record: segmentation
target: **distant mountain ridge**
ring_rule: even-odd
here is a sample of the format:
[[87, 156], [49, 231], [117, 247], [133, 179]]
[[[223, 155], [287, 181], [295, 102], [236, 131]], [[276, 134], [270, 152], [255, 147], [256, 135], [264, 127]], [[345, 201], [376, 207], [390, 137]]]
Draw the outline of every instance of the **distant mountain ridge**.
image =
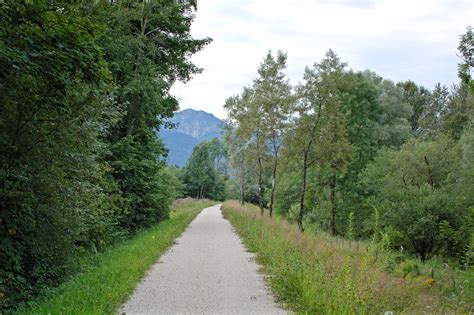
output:
[[170, 121], [176, 125], [176, 129], [165, 129], [160, 131], [159, 134], [163, 139], [165, 146], [169, 149], [168, 160], [168, 164], [181, 167], [185, 165], [189, 156], [190, 156], [194, 147], [201, 142], [211, 140], [214, 138], [222, 138], [222, 129], [223, 121], [211, 114], [201, 110], [186, 109], [176, 113]]

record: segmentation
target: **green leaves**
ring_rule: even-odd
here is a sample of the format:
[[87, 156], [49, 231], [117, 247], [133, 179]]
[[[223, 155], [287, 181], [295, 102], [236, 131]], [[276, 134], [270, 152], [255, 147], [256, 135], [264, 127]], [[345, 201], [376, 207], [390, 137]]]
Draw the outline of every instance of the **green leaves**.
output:
[[217, 170], [220, 165], [220, 160], [225, 156], [223, 144], [217, 139], [213, 139], [212, 141], [201, 143], [195, 147], [183, 171], [183, 180], [186, 187], [186, 194], [199, 199], [206, 198], [214, 200], [224, 200], [225, 188], [223, 174]]
[[[469, 218], [468, 210], [471, 196], [460, 202], [456, 201], [456, 194], [463, 186], [458, 184], [469, 174], [460, 174], [456, 177], [451, 177], [461, 165], [462, 148], [445, 137], [440, 137], [435, 140], [427, 142], [413, 140], [407, 143], [399, 150], [384, 150], [366, 170], [363, 177], [369, 190], [373, 191], [374, 199], [369, 203], [382, 209], [383, 225], [398, 232], [405, 241], [399, 244], [410, 251], [419, 255], [423, 260], [438, 252], [454, 255], [460, 254], [469, 238], [466, 232], [472, 224]], [[462, 244], [453, 245], [441, 240], [449, 234], [442, 230], [447, 224], [455, 229], [456, 233], [462, 233]]]
[[459, 54], [460, 52], [461, 63], [458, 64], [458, 75], [462, 82], [470, 86], [471, 92], [474, 92], [474, 84], [472, 80], [472, 69], [474, 66], [474, 61], [473, 57], [474, 53], [474, 33], [471, 26], [466, 27], [466, 33], [460, 36], [460, 40], [458, 48]]
[[[286, 54], [279, 52], [276, 57], [268, 53], [258, 69], [258, 76], [249, 87], [245, 87], [241, 94], [228, 98], [224, 107], [229, 113], [229, 131], [226, 139], [233, 168], [240, 176], [240, 199], [257, 203], [263, 208], [267, 203], [270, 210], [273, 204], [278, 212], [298, 221], [302, 230], [304, 225], [325, 229], [329, 225], [332, 232], [347, 231], [349, 226], [358, 232], [354, 237], [370, 238], [372, 230], [372, 208], [380, 209], [380, 230], [376, 235], [385, 235], [393, 248], [401, 246], [425, 259], [437, 253], [449, 256], [459, 256], [464, 252], [473, 222], [469, 211], [474, 203], [472, 167], [473, 155], [472, 123], [474, 115], [473, 96], [470, 79], [472, 30], [468, 27], [459, 44], [461, 82], [449, 89], [439, 84], [431, 91], [411, 81], [395, 83], [368, 70], [360, 72], [347, 69], [347, 65], [330, 49], [321, 61], [305, 69], [302, 82], [293, 90], [285, 78]], [[444, 219], [453, 231], [440, 236], [439, 226]], [[271, 162], [276, 161], [274, 152], [279, 152], [277, 169]]]
[[104, 192], [113, 186], [106, 178], [107, 166], [97, 158], [103, 153], [104, 145], [100, 140], [112, 124], [110, 118], [118, 112], [104, 97], [110, 90], [110, 76], [97, 41], [97, 25], [68, 7], [63, 14], [55, 14], [57, 7], [42, 0], [28, 5], [7, 1], [5, 10], [1, 10], [1, 33], [0, 66], [1, 70], [0, 100], [2, 116], [0, 123], [1, 196], [0, 227], [0, 258], [3, 262], [0, 273], [13, 275], [2, 281], [0, 292], [7, 297], [1, 301], [0, 309], [10, 308], [19, 301], [38, 293], [45, 286], [56, 284], [73, 269], [73, 261], [76, 256], [76, 245], [90, 248], [102, 238], [85, 231], [98, 229], [98, 221], [107, 221], [110, 228], [115, 224], [113, 215], [106, 217], [99, 213], [98, 205], [110, 198]]
[[0, 310], [10, 310], [20, 302], [28, 299], [50, 286], [56, 285], [74, 271], [75, 260], [84, 253], [101, 250], [127, 234], [151, 225], [167, 217], [169, 204], [176, 194], [170, 186], [178, 183], [167, 179], [162, 158], [167, 152], [155, 133], [164, 118], [171, 117], [179, 102], [168, 92], [176, 80], [186, 81], [201, 70], [190, 61], [190, 56], [205, 46], [210, 39], [193, 39], [189, 33], [194, 14], [193, 5], [169, 0], [147, 2], [123, 1], [116, 3], [97, 1], [90, 3], [55, 1], [19, 1], [7, 0], [0, 4], [0, 215]]

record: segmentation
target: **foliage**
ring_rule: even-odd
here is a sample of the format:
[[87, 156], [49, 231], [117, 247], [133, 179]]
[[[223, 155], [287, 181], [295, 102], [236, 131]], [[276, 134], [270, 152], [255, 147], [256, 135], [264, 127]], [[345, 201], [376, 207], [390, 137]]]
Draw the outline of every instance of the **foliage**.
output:
[[224, 153], [223, 145], [217, 138], [209, 142], [203, 142], [195, 147], [183, 171], [183, 180], [185, 185], [186, 195], [200, 199], [205, 198], [216, 200], [223, 200], [225, 197], [225, 188], [224, 175], [217, 171], [217, 167]]
[[474, 82], [472, 79], [472, 69], [474, 66], [474, 61], [473, 57], [474, 53], [474, 33], [471, 26], [466, 27], [466, 33], [460, 36], [460, 40], [458, 48], [459, 54], [460, 52], [461, 63], [458, 64], [458, 75], [462, 82], [468, 85], [472, 93], [474, 93]]
[[164, 164], [162, 157], [166, 152], [161, 140], [156, 137], [155, 132], [163, 123], [162, 119], [171, 116], [178, 107], [178, 102], [169, 92], [171, 86], [177, 79], [186, 82], [194, 74], [201, 71], [189, 59], [190, 54], [197, 52], [208, 43], [209, 39], [196, 40], [189, 35], [191, 23], [194, 17], [192, 4], [169, 0], [148, 2], [122, 1], [112, 6], [104, 0], [92, 9], [98, 18], [107, 24], [106, 33], [101, 39], [112, 74], [117, 84], [116, 95], [117, 103], [125, 109], [124, 116], [108, 139], [111, 146], [110, 154], [106, 157], [113, 169], [112, 173], [125, 199], [125, 212], [120, 224], [129, 231], [135, 231], [145, 226], [149, 226], [167, 217], [168, 204], [163, 202], [160, 183], [160, 174], [163, 170]]
[[[408, 142], [399, 150], [388, 149], [382, 150], [378, 157], [369, 166], [362, 176], [367, 188], [373, 196], [368, 203], [380, 209], [384, 227], [392, 234], [392, 242], [397, 249], [401, 246], [410, 252], [415, 253], [424, 260], [439, 252], [452, 256], [461, 255], [468, 241], [473, 222], [468, 209], [474, 203], [472, 192], [461, 196], [456, 193], [465, 189], [458, 183], [462, 182], [472, 186], [472, 164], [468, 168], [468, 173], [458, 173], [457, 169], [466, 167], [460, 157], [473, 152], [465, 152], [470, 149], [462, 144], [457, 144], [445, 137], [441, 136], [431, 141], [412, 140]], [[474, 156], [467, 158], [473, 160]]]
[[[262, 214], [266, 203], [291, 221], [296, 220], [302, 232], [308, 226], [336, 234], [348, 233], [354, 239], [370, 239], [394, 249], [404, 248], [405, 252], [418, 255], [424, 260], [434, 255], [457, 259], [461, 263], [469, 251], [468, 243], [472, 236], [472, 216], [470, 212], [473, 202], [472, 148], [468, 143], [471, 138], [474, 113], [474, 94], [471, 88], [471, 27], [461, 37], [459, 48], [461, 82], [448, 88], [438, 83], [432, 91], [411, 81], [395, 83], [368, 70], [359, 72], [347, 69], [347, 65], [330, 49], [321, 61], [305, 69], [302, 82], [291, 91], [287, 85], [274, 89], [267, 88], [263, 98], [259, 93], [264, 90], [258, 84], [265, 81], [263, 75], [273, 60], [270, 54], [266, 56], [252, 85], [244, 88], [241, 94], [228, 98], [224, 107], [229, 113], [230, 132], [226, 140], [231, 159], [230, 174], [239, 177], [240, 186], [233, 185], [234, 190], [239, 189], [241, 205], [245, 201], [258, 202]], [[284, 94], [290, 105], [285, 113], [285, 128], [281, 129], [266, 119], [270, 108], [278, 113], [278, 102], [263, 102], [262, 99], [276, 99]], [[278, 168], [274, 169], [275, 151], [272, 145], [272, 132], [279, 135]], [[375, 233], [373, 223], [374, 208], [378, 214], [380, 225]], [[283, 66], [279, 78], [284, 78]]]
[[274, 203], [279, 155], [283, 142], [283, 136], [288, 126], [289, 117], [294, 99], [291, 94], [291, 86], [283, 71], [287, 65], [287, 55], [278, 50], [277, 56], [273, 57], [270, 50], [258, 70], [259, 76], [254, 82], [253, 88], [255, 92], [254, 97], [255, 106], [262, 108], [262, 129], [265, 145], [267, 146], [271, 156], [271, 187], [268, 206], [270, 216], [272, 216]]
[[189, 61], [190, 56], [208, 43], [209, 39], [195, 40], [189, 33], [195, 10], [192, 3], [169, 0], [146, 2], [127, 1], [113, 2], [17, 1], [8, 0], [0, 2], [0, 160], [1, 164], [0, 175], [0, 312], [14, 308], [17, 304], [57, 285], [76, 271], [76, 258], [91, 252], [98, 252], [127, 235], [168, 217], [168, 204], [175, 196], [173, 178], [167, 174], [163, 160], [166, 150], [154, 135], [165, 117], [170, 117], [177, 108], [177, 101], [168, 92], [176, 80], [187, 81], [200, 70]]
[[429, 103], [431, 94], [429, 90], [422, 86], [418, 86], [415, 82], [411, 81], [406, 81], [397, 83], [397, 86], [403, 88], [403, 101], [411, 106], [413, 112], [409, 120], [411, 126], [411, 130], [413, 135], [419, 135], [420, 131], [420, 119], [424, 113]]
[[[322, 60], [305, 69], [303, 80], [288, 96], [291, 101], [285, 127], [280, 134], [282, 139], [276, 174], [272, 174], [273, 153], [270, 139], [266, 135], [266, 109], [259, 100], [257, 83], [261, 81], [262, 68], [271, 58], [267, 55], [259, 70], [259, 75], [251, 86], [244, 88], [241, 94], [228, 98], [225, 107], [228, 111], [230, 130], [226, 139], [231, 159], [230, 175], [235, 177], [230, 195], [239, 196], [241, 205], [246, 201], [258, 203], [261, 215], [266, 202], [290, 222], [297, 222], [301, 231], [328, 230], [332, 234], [343, 234], [358, 245], [360, 239], [370, 239], [370, 250], [374, 257], [396, 257], [387, 259], [386, 269], [405, 277], [420, 272], [434, 260], [449, 261], [450, 267], [468, 275], [472, 261], [472, 243], [474, 226], [473, 207], [474, 168], [473, 142], [474, 94], [472, 90], [470, 44], [472, 30], [468, 28], [467, 33], [462, 36], [459, 47], [461, 62], [459, 68], [460, 83], [450, 88], [437, 84], [432, 91], [411, 81], [395, 83], [368, 70], [360, 72], [349, 70], [331, 49]], [[463, 303], [468, 285], [463, 279], [462, 284], [454, 285], [450, 294]], [[287, 86], [279, 89], [267, 89], [265, 96], [270, 100], [288, 92]], [[404, 261], [410, 255], [417, 255], [421, 261], [415, 263], [398, 261], [398, 250]], [[303, 299], [304, 292], [299, 290], [290, 300]], [[286, 274], [281, 280], [288, 281], [294, 275]], [[355, 269], [347, 266], [347, 272]], [[276, 179], [274, 186], [270, 178]]]
[[33, 4], [25, 5], [12, 0], [1, 4], [0, 99], [2, 116], [0, 121], [1, 163], [0, 259], [2, 263], [0, 271], [1, 295], [0, 309], [13, 307], [17, 301], [37, 293], [45, 286], [57, 284], [70, 270], [77, 247], [89, 249], [101, 247], [113, 230], [121, 211], [116, 206], [121, 199], [116, 193], [116, 184], [107, 178], [109, 166], [99, 160], [105, 149], [101, 137], [106, 134], [116, 119], [118, 112], [105, 97], [111, 90], [111, 77], [101, 49], [97, 42], [102, 30], [101, 26], [82, 16], [72, 7], [66, 7], [60, 15], [55, 12], [61, 7], [45, 1], [38, 1]]
[[403, 277], [385, 272], [382, 262], [364, 248], [341, 246], [341, 241], [318, 234], [301, 234], [297, 226], [289, 224], [284, 220], [258, 216], [256, 207], [248, 206], [241, 207], [237, 202], [229, 201], [223, 204], [223, 214], [234, 226], [250, 250], [256, 252], [257, 260], [263, 267], [263, 272], [268, 275], [270, 286], [282, 304], [290, 310], [299, 313], [362, 314], [380, 313], [390, 310], [398, 313], [449, 312], [455, 311], [468, 313], [472, 306], [472, 300], [461, 298], [462, 304], [449, 300], [443, 295], [440, 287], [433, 286], [433, 278], [422, 273], [421, 267], [410, 260], [400, 266], [408, 276]]
[[[240, 163], [243, 163], [245, 154], [250, 162], [255, 164], [255, 168], [257, 172], [257, 197], [262, 216], [267, 199], [269, 203], [269, 213], [273, 212], [274, 203], [277, 180], [277, 172], [279, 160], [279, 153], [283, 143], [283, 136], [287, 128], [294, 99], [291, 93], [291, 86], [283, 71], [287, 65], [287, 55], [279, 50], [275, 58], [270, 50], [259, 66], [258, 71], [258, 76], [254, 81], [251, 87], [245, 87], [241, 94], [227, 99], [224, 107], [229, 113], [228, 124], [234, 128], [235, 135], [233, 139], [249, 139], [243, 148], [235, 148], [238, 153]], [[243, 192], [245, 177], [241, 170], [241, 200], [245, 199]], [[268, 198], [266, 197], [266, 189], [268, 177], [271, 177], [271, 186]], [[232, 139], [228, 136], [228, 142]], [[230, 155], [236, 155], [232, 151]]]

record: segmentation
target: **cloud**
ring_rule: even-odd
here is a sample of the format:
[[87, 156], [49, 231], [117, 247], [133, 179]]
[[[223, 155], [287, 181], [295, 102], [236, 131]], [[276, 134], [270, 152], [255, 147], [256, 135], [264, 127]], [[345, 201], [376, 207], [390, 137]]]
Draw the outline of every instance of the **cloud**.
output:
[[250, 84], [257, 74], [257, 67], [269, 49], [287, 51], [289, 56], [287, 73], [292, 83], [296, 84], [300, 80], [305, 66], [310, 66], [321, 59], [330, 47], [352, 68], [359, 70], [369, 69], [389, 79], [396, 81], [411, 79], [431, 89], [438, 82], [449, 85], [457, 81], [456, 74], [458, 60], [456, 53], [459, 37], [470, 23], [474, 14], [472, 0], [434, 0], [430, 1], [392, 0], [295, 0], [291, 1], [273, 0], [247, 0], [233, 1], [203, 0], [198, 2], [198, 9], [192, 31], [194, 37], [212, 37], [215, 41], [193, 57], [193, 61], [205, 71], [186, 84], [177, 84], [171, 92], [180, 98], [181, 108], [193, 108], [205, 110], [223, 119], [226, 115], [222, 107], [226, 98], [241, 91], [243, 87]]

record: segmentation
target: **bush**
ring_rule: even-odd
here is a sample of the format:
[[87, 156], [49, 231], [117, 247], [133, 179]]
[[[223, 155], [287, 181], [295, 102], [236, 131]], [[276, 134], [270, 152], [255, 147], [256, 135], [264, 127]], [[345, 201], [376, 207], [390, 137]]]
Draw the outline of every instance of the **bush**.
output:
[[[440, 137], [434, 140], [422, 142], [418, 140], [409, 141], [400, 150], [384, 149], [379, 155], [367, 168], [362, 179], [367, 190], [372, 196], [369, 200], [369, 205], [380, 208], [381, 216], [381, 224], [394, 241], [393, 245], [397, 250], [402, 246], [409, 252], [417, 254], [424, 261], [436, 253], [441, 253], [455, 257], [461, 256], [469, 240], [473, 224], [472, 217], [469, 212], [469, 208], [474, 198], [474, 193], [466, 191], [465, 184], [472, 182], [472, 167], [465, 164], [462, 157], [473, 152], [462, 142], [457, 144], [445, 137]], [[460, 173], [458, 169], [471, 169], [469, 173]], [[459, 195], [461, 190], [466, 195]]]

